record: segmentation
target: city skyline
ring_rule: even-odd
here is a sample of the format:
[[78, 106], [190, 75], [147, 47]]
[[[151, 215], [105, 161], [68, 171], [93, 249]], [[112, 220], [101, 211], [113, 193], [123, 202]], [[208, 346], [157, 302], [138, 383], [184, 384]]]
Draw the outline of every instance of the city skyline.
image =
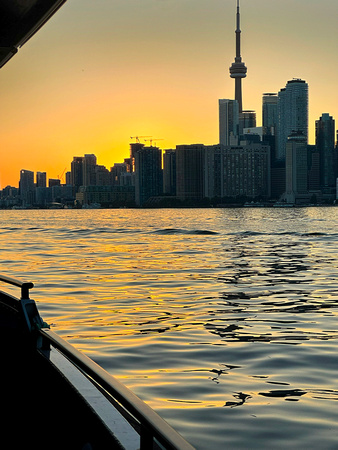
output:
[[[3, 160], [0, 171], [2, 188], [9, 184], [16, 185], [19, 171], [23, 168], [47, 172], [52, 179], [62, 173], [74, 154], [95, 153], [102, 163], [108, 167], [128, 156], [130, 136], [150, 135], [161, 140], [162, 149], [174, 147], [178, 144], [216, 144], [218, 140], [218, 98], [234, 98], [234, 81], [229, 76], [229, 68], [234, 58], [236, 1], [195, 1], [193, 8], [189, 3], [148, 1], [141, 7], [135, 3], [97, 1], [94, 6], [88, 0], [82, 0], [81, 5], [75, 1], [67, 3], [37, 35], [0, 71], [2, 98], [0, 140]], [[337, 44], [335, 21], [338, 6], [335, 1], [325, 0], [319, 4], [301, 0], [295, 5], [292, 1], [277, 2], [257, 1], [254, 5], [246, 0], [241, 0], [242, 56], [248, 68], [248, 75], [243, 84], [243, 108], [257, 110], [257, 123], [261, 124], [262, 96], [264, 92], [278, 92], [291, 79], [297, 77], [304, 79], [309, 85], [309, 144], [315, 141], [315, 122], [325, 112], [337, 119], [337, 99], [335, 75], [337, 63], [334, 57]], [[322, 61], [330, 66], [323, 69]]]

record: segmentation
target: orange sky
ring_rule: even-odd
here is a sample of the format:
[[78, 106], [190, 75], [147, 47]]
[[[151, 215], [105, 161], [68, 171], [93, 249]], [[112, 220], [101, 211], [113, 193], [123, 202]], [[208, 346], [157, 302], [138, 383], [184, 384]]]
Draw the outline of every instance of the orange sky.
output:
[[[235, 0], [88, 0], [69, 0], [58, 13], [38, 32], [0, 72], [0, 147], [1, 151], [0, 182], [2, 188], [9, 184], [17, 187], [20, 169], [47, 171], [47, 177], [55, 178], [70, 167], [72, 157], [95, 152], [99, 163], [110, 167], [128, 157], [130, 136], [151, 135], [161, 148], [170, 148], [183, 143], [218, 143], [218, 99], [234, 97], [234, 81], [230, 79], [228, 69], [235, 56]], [[242, 56], [248, 70], [248, 76], [243, 82], [243, 107], [257, 110], [258, 125], [261, 125], [261, 100], [263, 92], [277, 92], [293, 77], [304, 78], [309, 84], [309, 113], [310, 143], [314, 143], [314, 122], [326, 111], [338, 121], [337, 62], [338, 36], [336, 21], [338, 14], [338, 0], [241, 0]]]

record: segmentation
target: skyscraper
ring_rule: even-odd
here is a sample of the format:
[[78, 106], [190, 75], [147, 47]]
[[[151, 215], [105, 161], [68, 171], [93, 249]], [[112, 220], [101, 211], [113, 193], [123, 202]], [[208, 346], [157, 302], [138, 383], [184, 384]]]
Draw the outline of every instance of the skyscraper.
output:
[[83, 166], [83, 185], [86, 186], [91, 186], [96, 185], [96, 176], [95, 169], [97, 162], [96, 156], [93, 154], [86, 154], [84, 155]]
[[35, 202], [35, 189], [34, 176], [34, 172], [27, 170], [22, 169], [20, 172], [19, 191], [23, 206], [32, 206]]
[[286, 193], [285, 197], [288, 203], [301, 203], [303, 198], [307, 201], [308, 187], [308, 182], [307, 178], [308, 174], [307, 153], [307, 138], [301, 131], [290, 134], [286, 146]]
[[320, 181], [321, 187], [335, 187], [334, 159], [335, 131], [335, 122], [333, 118], [329, 114], [325, 113], [316, 122], [316, 147], [319, 153], [320, 163]]
[[45, 188], [46, 186], [47, 175], [46, 172], [37, 172], [36, 175], [36, 187], [40, 187]]
[[171, 149], [167, 149], [163, 155], [163, 194], [176, 195], [176, 150]]
[[221, 145], [233, 145], [238, 143], [236, 142], [231, 142], [235, 140], [238, 141], [239, 129], [239, 106], [237, 100], [219, 99], [219, 141]]
[[161, 195], [163, 190], [162, 157], [162, 151], [157, 147], [146, 147], [144, 146], [134, 153], [135, 163], [135, 201], [138, 206], [144, 205], [150, 197], [153, 197]]
[[242, 111], [239, 115], [239, 134], [242, 135], [244, 134], [244, 129], [247, 128], [255, 128], [256, 126], [256, 112], [252, 110], [245, 110], [247, 111]]
[[287, 82], [286, 87], [280, 90], [278, 94], [278, 115], [277, 138], [277, 147], [276, 156], [277, 160], [285, 161], [286, 147], [289, 136], [294, 132], [302, 132], [307, 142], [308, 138], [308, 85], [304, 80], [298, 79], [294, 79]]
[[262, 112], [262, 117], [263, 135], [275, 135], [276, 131], [276, 127], [278, 119], [278, 97], [276, 93], [263, 93]]
[[203, 144], [195, 144], [191, 145], [178, 145], [176, 148], [176, 195], [181, 200], [193, 200], [193, 201], [202, 199], [204, 195], [203, 177], [204, 167], [204, 156], [205, 148]]
[[[275, 93], [263, 93], [262, 110], [262, 125], [263, 141], [270, 145], [271, 153], [271, 164], [275, 167], [276, 153], [276, 137], [278, 118], [278, 95]], [[284, 189], [281, 191], [284, 192]]]
[[77, 191], [79, 187], [83, 185], [83, 163], [84, 157], [73, 157], [73, 160], [71, 164], [71, 182], [72, 186], [76, 187], [76, 191]]
[[218, 197], [230, 197], [245, 196], [253, 198], [261, 197], [270, 198], [270, 150], [269, 146], [259, 143], [254, 143], [249, 145], [232, 147], [230, 146], [209, 146], [205, 148], [204, 187], [204, 195], [209, 198]]
[[241, 85], [242, 78], [246, 78], [247, 69], [241, 57], [241, 41], [240, 18], [240, 13], [239, 0], [237, 0], [236, 28], [236, 54], [235, 61], [230, 67], [230, 77], [235, 79], [235, 99], [237, 100], [239, 107], [239, 113], [241, 113], [243, 109], [242, 102], [242, 83]]

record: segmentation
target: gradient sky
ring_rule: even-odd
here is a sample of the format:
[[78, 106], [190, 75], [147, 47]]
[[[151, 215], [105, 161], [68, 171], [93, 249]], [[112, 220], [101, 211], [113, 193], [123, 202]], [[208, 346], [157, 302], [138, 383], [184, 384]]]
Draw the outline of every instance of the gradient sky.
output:
[[[73, 156], [95, 153], [99, 163], [109, 167], [129, 156], [130, 136], [153, 136], [154, 142], [163, 149], [191, 143], [218, 144], [218, 98], [234, 98], [234, 80], [230, 79], [228, 70], [235, 57], [235, 24], [236, 0], [69, 0], [58, 12], [0, 71], [0, 144], [1, 154], [0, 177], [1, 189], [9, 184], [17, 187], [20, 169], [47, 171], [47, 177], [54, 178], [69, 170]], [[314, 144], [314, 124], [323, 112], [329, 113], [338, 121], [338, 57], [337, 0], [241, 0], [242, 58], [248, 68], [248, 76], [243, 82], [243, 108], [257, 110], [257, 124], [261, 126], [261, 101], [263, 92], [278, 92], [292, 77], [302, 78], [309, 83], [309, 141]]]

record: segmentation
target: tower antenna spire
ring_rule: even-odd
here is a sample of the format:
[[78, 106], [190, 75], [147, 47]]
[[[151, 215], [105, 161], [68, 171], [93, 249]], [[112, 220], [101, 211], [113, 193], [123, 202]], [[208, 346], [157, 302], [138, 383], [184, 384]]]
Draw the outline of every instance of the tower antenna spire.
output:
[[240, 18], [240, 9], [239, 0], [237, 0], [236, 26], [235, 32], [236, 34], [236, 53], [235, 62], [231, 64], [230, 71], [230, 77], [235, 79], [235, 98], [238, 102], [239, 106], [239, 112], [241, 113], [243, 109], [242, 106], [242, 89], [241, 80], [246, 77], [247, 69], [241, 57], [241, 41]]

